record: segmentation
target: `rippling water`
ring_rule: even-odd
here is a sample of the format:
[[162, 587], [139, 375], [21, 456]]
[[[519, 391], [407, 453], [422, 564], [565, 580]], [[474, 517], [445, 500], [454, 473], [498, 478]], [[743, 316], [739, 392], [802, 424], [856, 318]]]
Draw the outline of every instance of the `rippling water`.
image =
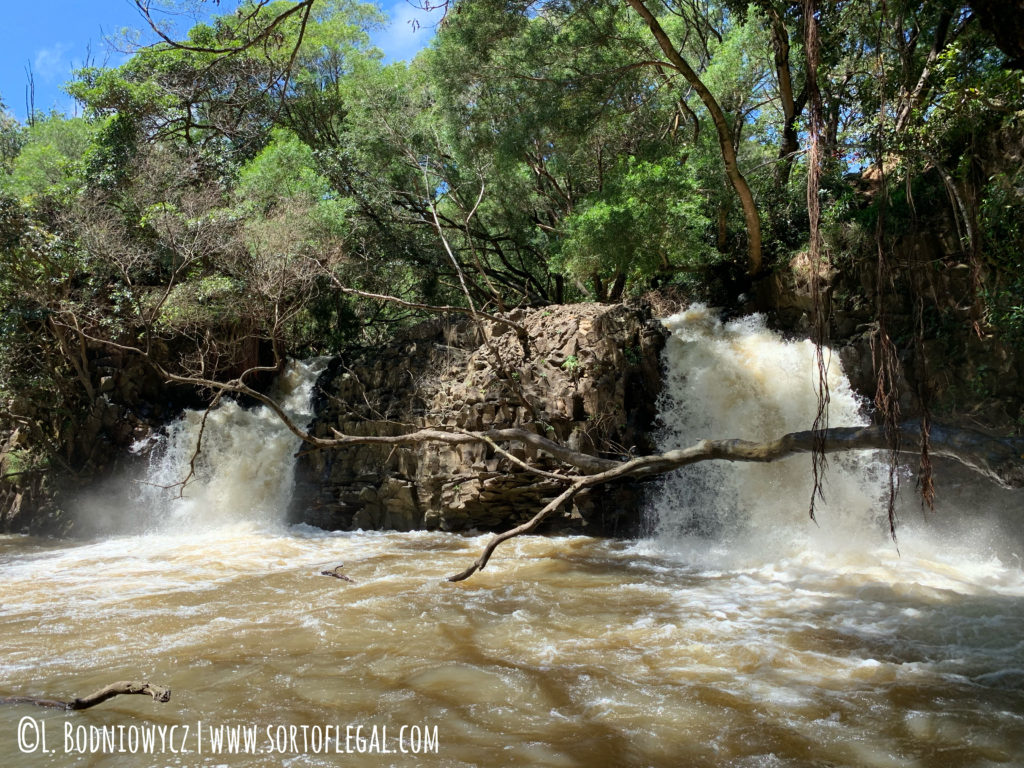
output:
[[[145, 679], [174, 688], [169, 704], [124, 695], [90, 710], [65, 714], [22, 705], [0, 706], [0, 760], [4, 766], [277, 766], [353, 765], [498, 766], [979, 766], [1024, 764], [1024, 583], [1015, 531], [1004, 524], [905, 522], [898, 551], [875, 520], [871, 463], [838, 466], [819, 528], [807, 520], [802, 458], [767, 475], [734, 473], [691, 477], [682, 490], [669, 480], [653, 502], [657, 535], [641, 542], [529, 537], [500, 547], [487, 569], [459, 585], [443, 581], [474, 558], [487, 539], [435, 533], [336, 533], [275, 525], [267, 511], [282, 489], [243, 482], [226, 492], [217, 477], [229, 457], [272, 440], [237, 441], [239, 422], [254, 416], [229, 409], [212, 419], [207, 462], [190, 502], [142, 503], [138, 515], [148, 532], [78, 544], [0, 536], [0, 693], [72, 698], [119, 679]], [[386, 748], [397, 749], [401, 726], [437, 729], [438, 745], [425, 754], [323, 754], [308, 744], [274, 741], [291, 726], [362, 727], [364, 737], [387, 728]], [[92, 727], [189, 728], [186, 754], [104, 754], [78, 753], [75, 735], [87, 738]], [[209, 728], [257, 727], [256, 754], [213, 754]], [[735, 332], [742, 349], [750, 334], [764, 334], [758, 358], [792, 347], [757, 327]], [[45, 726], [50, 754], [22, 753], [17, 736], [25, 717], [22, 748]], [[736, 346], [726, 344], [710, 368], [727, 372]], [[673, 416], [662, 440], [689, 439]], [[342, 562], [351, 583], [319, 575]], [[262, 512], [244, 520], [238, 496]], [[166, 449], [153, 465], [174, 475]], [[217, 437], [221, 417], [237, 442]], [[677, 326], [676, 340], [705, 344]], [[731, 331], [711, 323], [716, 338]], [[692, 359], [688, 385], [699, 378]]]
[[[451, 585], [442, 578], [462, 568], [486, 540], [438, 534], [335, 534], [303, 529], [274, 532], [236, 525], [213, 534], [128, 537], [69, 547], [9, 537], [2, 539], [3, 657], [0, 666], [5, 689], [27, 695], [74, 697], [117, 679], [149, 679], [175, 689], [168, 705], [125, 696], [79, 714], [46, 713], [24, 706], [0, 708], [5, 765], [149, 765], [137, 756], [71, 757], [63, 754], [62, 724], [259, 724], [302, 724], [431, 725], [439, 727], [437, 754], [347, 756], [358, 765], [757, 765], [944, 766], [1024, 763], [1024, 578], [995, 560], [970, 562], [895, 554], [891, 547], [840, 557], [809, 554], [742, 568], [694, 567], [649, 545], [578, 538], [522, 540], [506, 546], [489, 568], [466, 583]], [[58, 753], [47, 759], [18, 753], [13, 741], [18, 720], [27, 714], [46, 717]], [[280, 765], [281, 755], [235, 757], [162, 755], [161, 765]], [[306, 754], [290, 765], [333, 765], [338, 757]], [[354, 584], [318, 575], [342, 561]]]

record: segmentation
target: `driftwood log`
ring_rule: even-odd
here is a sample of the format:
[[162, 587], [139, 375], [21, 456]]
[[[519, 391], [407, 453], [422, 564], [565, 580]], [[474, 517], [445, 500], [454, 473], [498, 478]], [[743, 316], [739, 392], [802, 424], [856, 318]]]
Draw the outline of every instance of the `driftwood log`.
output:
[[42, 707], [70, 711], [90, 708], [118, 695], [135, 694], [143, 694], [152, 696], [155, 701], [164, 703], [170, 700], [171, 694], [171, 688], [151, 684], [147, 682], [120, 681], [111, 684], [87, 696], [69, 701], [63, 701], [51, 699], [24, 696], [0, 697], [0, 704], [30, 704]]

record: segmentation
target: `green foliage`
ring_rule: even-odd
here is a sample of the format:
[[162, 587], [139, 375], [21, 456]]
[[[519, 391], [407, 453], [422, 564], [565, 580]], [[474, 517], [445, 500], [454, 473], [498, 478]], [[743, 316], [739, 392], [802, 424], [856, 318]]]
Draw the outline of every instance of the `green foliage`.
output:
[[124, 119], [139, 123], [153, 119], [175, 109], [179, 105], [173, 93], [161, 83], [161, 76], [181, 67], [181, 56], [166, 50], [154, 49], [143, 49], [122, 66], [115, 69], [96, 67], [86, 67], [75, 71], [76, 79], [66, 86], [67, 92], [96, 116], [120, 115]]
[[1024, 300], [1020, 297], [1024, 296], [1024, 279], [1016, 279], [1009, 285], [983, 291], [982, 296], [988, 308], [989, 315], [988, 319], [1007, 341], [1018, 346], [1024, 343]]
[[1024, 218], [1020, 215], [1024, 209], [1024, 169], [1018, 167], [1010, 171], [1002, 171], [989, 178], [980, 205], [980, 223], [985, 244], [984, 254], [990, 264], [1014, 276], [1024, 276]]
[[3, 472], [0, 480], [13, 480], [19, 476], [43, 469], [49, 465], [49, 461], [45, 455], [27, 448], [14, 448], [4, 455]]
[[81, 175], [81, 161], [92, 139], [94, 127], [83, 118], [66, 118], [57, 114], [37, 118], [32, 125], [22, 130], [18, 138], [19, 150], [11, 162], [9, 175], [3, 182], [10, 193], [20, 197], [37, 196], [52, 194], [60, 196], [73, 193], [80, 183]]
[[254, 159], [240, 169], [236, 194], [261, 212], [268, 212], [283, 199], [300, 197], [312, 202], [327, 195], [329, 189], [326, 181], [316, 173], [313, 164], [313, 150], [291, 132], [279, 129], [272, 132], [269, 143]]
[[85, 177], [91, 186], [108, 191], [115, 191], [127, 185], [130, 181], [131, 176], [140, 138], [138, 127], [132, 119], [121, 113], [114, 113], [100, 120], [93, 143], [88, 149], [83, 159]]
[[318, 169], [314, 151], [295, 134], [287, 129], [274, 129], [269, 142], [251, 161], [240, 168], [234, 197], [239, 201], [239, 215], [258, 218], [273, 214], [286, 214], [290, 209], [295, 215], [305, 219], [311, 237], [344, 237], [349, 231], [349, 218], [355, 207], [355, 202], [338, 194], [332, 187], [329, 181]]
[[20, 201], [12, 196], [0, 194], [0, 296], [4, 301], [37, 302], [43, 305], [48, 297], [66, 297], [71, 287], [69, 283], [80, 278], [89, 268], [87, 257], [74, 240], [34, 215], [29, 201]]
[[24, 132], [15, 118], [9, 114], [5, 105], [0, 97], [0, 173], [9, 173], [12, 163], [17, 156], [24, 142]]
[[707, 242], [707, 229], [710, 223], [703, 211], [703, 201], [690, 167], [671, 157], [658, 163], [639, 161], [632, 157], [626, 159], [602, 192], [594, 196], [572, 214], [566, 222], [566, 236], [560, 245], [560, 267], [566, 274], [582, 279], [595, 275], [610, 277], [625, 273], [636, 281], [658, 273], [693, 267], [707, 262], [713, 253]]
[[160, 308], [157, 323], [162, 330], [172, 330], [183, 333], [197, 327], [204, 328], [233, 325], [243, 319], [245, 303], [245, 282], [223, 275], [215, 275], [180, 284], [174, 287]]
[[[470, 208], [473, 195], [486, 183], [487, 192], [476, 215], [532, 276], [531, 287], [540, 296], [562, 301], [568, 293], [562, 276], [586, 272], [588, 282], [595, 273], [618, 272], [615, 264], [595, 270], [583, 232], [577, 220], [577, 232], [572, 231], [574, 217], [589, 217], [608, 230], [635, 212], [635, 206], [620, 203], [606, 186], [628, 157], [653, 159], [674, 147], [659, 142], [673, 99], [655, 70], [633, 65], [651, 41], [639, 18], [625, 7], [608, 4], [587, 5], [585, 12], [568, 4], [545, 6], [543, 13], [532, 13], [530, 6], [499, 1], [464, 5], [441, 34], [427, 61], [439, 108], [437, 116], [445, 130], [454, 162], [444, 168], [445, 178], [456, 192], [467, 186], [461, 208]], [[495, 247], [496, 269], [507, 268]], [[608, 260], [622, 262], [621, 253]]]
[[1024, 344], [1024, 214], [1024, 170], [1018, 168], [1011, 171], [1002, 171], [989, 178], [980, 205], [980, 224], [984, 258], [993, 274], [988, 285], [983, 287], [983, 298], [988, 309], [990, 322], [1011, 342], [1018, 345]]

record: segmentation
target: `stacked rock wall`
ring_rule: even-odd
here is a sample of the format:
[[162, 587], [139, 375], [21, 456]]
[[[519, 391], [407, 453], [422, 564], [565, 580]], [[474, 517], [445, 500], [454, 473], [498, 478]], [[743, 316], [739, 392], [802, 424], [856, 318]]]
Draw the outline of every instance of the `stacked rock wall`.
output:
[[[660, 385], [660, 355], [665, 333], [645, 308], [620, 305], [581, 304], [512, 312], [507, 318], [528, 329], [528, 351], [510, 327], [492, 322], [434, 320], [417, 327], [393, 345], [335, 359], [318, 383], [314, 434], [397, 434], [425, 427], [464, 430], [516, 427], [529, 429], [585, 453], [612, 457], [651, 451], [648, 435]], [[365, 445], [304, 453], [300, 460], [292, 518], [330, 529], [426, 529], [459, 530], [503, 528], [527, 520], [564, 486], [523, 470], [482, 442], [457, 446], [429, 443], [405, 447]], [[636, 483], [623, 481], [583, 495], [554, 522], [555, 529], [622, 534], [635, 529], [642, 495]], [[510, 453], [543, 469], [556, 470], [559, 463], [535, 449], [512, 443]]]

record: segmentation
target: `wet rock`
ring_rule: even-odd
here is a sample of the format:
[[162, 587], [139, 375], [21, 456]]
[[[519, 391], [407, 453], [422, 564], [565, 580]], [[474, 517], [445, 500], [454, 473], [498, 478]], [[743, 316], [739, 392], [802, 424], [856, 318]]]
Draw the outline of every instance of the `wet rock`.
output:
[[[396, 434], [428, 426], [472, 430], [518, 426], [554, 438], [582, 452], [604, 456], [651, 452], [649, 433], [660, 385], [660, 355], [665, 333], [646, 308], [621, 305], [583, 304], [514, 311], [516, 319], [529, 333], [529, 356], [513, 331], [503, 324], [433, 321], [417, 326], [405, 337], [384, 348], [335, 359], [318, 384], [314, 434]], [[454, 446], [425, 444], [410, 447], [358, 446], [308, 453], [301, 457], [292, 518], [330, 529], [368, 528], [465, 530], [503, 528], [530, 519], [561, 488], [557, 483], [528, 472], [484, 444]], [[554, 523], [558, 529], [627, 533], [637, 521], [640, 495], [634, 483], [620, 483], [584, 495]], [[545, 469], [554, 470], [559, 464], [541, 452], [512, 444], [508, 453]]]

